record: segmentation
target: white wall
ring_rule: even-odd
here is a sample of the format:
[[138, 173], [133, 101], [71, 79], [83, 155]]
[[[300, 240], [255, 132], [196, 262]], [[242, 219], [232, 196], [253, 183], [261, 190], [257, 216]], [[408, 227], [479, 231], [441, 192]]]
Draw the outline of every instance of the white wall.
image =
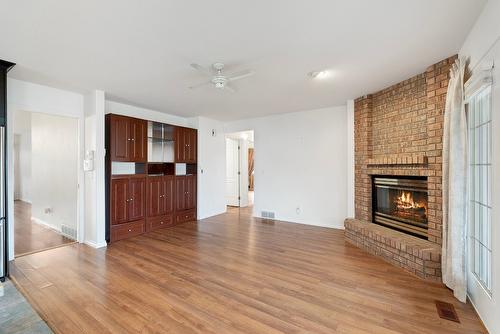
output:
[[346, 161], [347, 175], [347, 217], [355, 217], [355, 149], [354, 126], [354, 100], [347, 100], [347, 157]]
[[488, 0], [483, 10], [466, 39], [459, 52], [459, 55], [469, 58], [470, 62], [470, 67], [474, 68], [479, 62], [488, 52], [489, 49], [494, 45], [496, 40], [500, 38], [500, 0]]
[[343, 228], [343, 222], [347, 215], [347, 179], [347, 112], [345, 106], [321, 109], [231, 122], [225, 125], [225, 133], [254, 130], [255, 162], [255, 193], [254, 216], [260, 216], [262, 210], [275, 212], [276, 219], [306, 224], [338, 228]]
[[[197, 117], [198, 137], [198, 218], [201, 219], [226, 212], [225, 197], [225, 161], [226, 157], [224, 127], [222, 122], [203, 117]], [[215, 130], [215, 136], [212, 135], [212, 130]]]
[[91, 171], [86, 171], [84, 178], [85, 189], [84, 193], [85, 203], [85, 220], [84, 237], [82, 241], [91, 246], [97, 248], [106, 246], [105, 235], [105, 146], [104, 138], [105, 134], [104, 118], [105, 110], [105, 95], [103, 91], [94, 91], [84, 96], [84, 108], [85, 112], [84, 121], [85, 125], [84, 148], [84, 152], [90, 151], [94, 152], [94, 169]]
[[174, 125], [185, 126], [191, 126], [187, 118], [182, 117], [169, 114], [157, 111], [134, 106], [117, 102], [106, 100], [105, 105], [105, 112], [106, 114], [110, 113], [122, 115], [139, 118], [147, 120], [160, 122]]
[[[490, 333], [500, 333], [500, 227], [498, 223], [500, 219], [500, 119], [500, 70], [497, 65], [494, 71], [494, 77], [495, 87], [493, 91], [492, 134], [493, 145], [492, 188], [492, 243], [492, 294], [491, 298], [478, 283], [473, 274], [469, 271], [468, 276], [468, 295]], [[463, 45], [460, 51], [459, 55], [470, 59], [470, 66], [474, 75], [493, 63], [500, 64], [500, 0], [489, 0]]]
[[14, 199], [31, 203], [31, 178], [32, 180], [31, 171], [31, 113], [29, 112], [19, 110], [14, 114], [13, 125], [15, 153], [14, 161], [15, 165], [14, 172], [15, 176], [14, 185], [15, 188], [14, 193]]
[[[7, 116], [9, 120], [13, 120], [15, 115], [19, 111], [27, 111], [35, 113], [43, 113], [78, 118], [79, 150], [83, 152], [84, 127], [83, 116], [83, 95], [78, 93], [63, 90], [14, 79], [8, 77], [7, 84]], [[14, 134], [14, 127], [13, 122], [8, 121], [7, 128], [7, 204], [7, 217], [9, 225], [8, 232], [9, 247], [8, 252], [9, 261], [14, 259], [14, 200], [14, 156], [13, 152]], [[83, 187], [81, 187], [78, 193], [79, 205], [78, 209], [79, 229], [79, 233], [83, 228]], [[78, 178], [79, 184], [83, 184], [83, 170], [79, 162]]]
[[[31, 184], [32, 196], [32, 219], [60, 231], [63, 224], [77, 230], [78, 212], [77, 204], [78, 198], [78, 156], [79, 152], [78, 141], [78, 119], [69, 117], [56, 116], [40, 113], [31, 113], [32, 148], [31, 152], [32, 164], [32, 180]], [[47, 207], [50, 211], [46, 212]]]

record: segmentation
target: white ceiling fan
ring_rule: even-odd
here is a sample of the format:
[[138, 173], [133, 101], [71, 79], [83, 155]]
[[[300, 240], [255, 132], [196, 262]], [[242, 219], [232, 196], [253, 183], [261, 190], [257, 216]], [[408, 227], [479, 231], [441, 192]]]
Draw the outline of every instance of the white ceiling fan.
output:
[[220, 89], [224, 89], [234, 93], [235, 89], [231, 85], [232, 82], [254, 75], [254, 71], [250, 70], [246, 70], [225, 75], [223, 74], [224, 64], [219, 62], [213, 64], [211, 70], [208, 69], [200, 65], [195, 63], [191, 64], [191, 68], [192, 67], [207, 76], [211, 77], [210, 80], [188, 87], [191, 89], [195, 89], [206, 85], [213, 84], [216, 88]]

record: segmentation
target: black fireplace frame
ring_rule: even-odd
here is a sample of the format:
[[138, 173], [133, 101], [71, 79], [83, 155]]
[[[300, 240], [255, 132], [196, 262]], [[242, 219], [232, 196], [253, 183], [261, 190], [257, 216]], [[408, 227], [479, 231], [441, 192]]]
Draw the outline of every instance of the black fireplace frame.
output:
[[386, 227], [403, 233], [427, 240], [428, 238], [428, 220], [426, 223], [426, 227], [421, 226], [417, 229], [412, 230], [411, 228], [403, 226], [396, 226], [390, 223], [398, 219], [390, 219], [391, 222], [383, 223], [380, 218], [381, 217], [376, 215], [378, 206], [377, 203], [377, 189], [376, 180], [384, 179], [393, 181], [393, 188], [401, 188], [405, 186], [405, 180], [411, 184], [412, 180], [416, 184], [421, 184], [421, 187], [418, 191], [427, 193], [427, 205], [428, 203], [428, 178], [424, 176], [391, 175], [371, 175], [371, 179], [372, 209], [372, 223]]

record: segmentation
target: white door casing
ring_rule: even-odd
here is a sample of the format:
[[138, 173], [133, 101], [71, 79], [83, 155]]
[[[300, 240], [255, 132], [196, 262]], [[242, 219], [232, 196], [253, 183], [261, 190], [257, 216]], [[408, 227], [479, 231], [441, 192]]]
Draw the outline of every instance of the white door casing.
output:
[[226, 180], [225, 184], [226, 188], [226, 204], [230, 206], [239, 206], [239, 173], [240, 169], [239, 162], [240, 162], [239, 155], [239, 144], [238, 140], [230, 138], [226, 138]]

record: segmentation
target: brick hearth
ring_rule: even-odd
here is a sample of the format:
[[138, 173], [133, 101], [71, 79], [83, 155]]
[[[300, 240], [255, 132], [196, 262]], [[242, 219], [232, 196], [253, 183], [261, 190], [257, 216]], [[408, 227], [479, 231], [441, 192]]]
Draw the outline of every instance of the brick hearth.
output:
[[[359, 222], [372, 223], [372, 175], [403, 175], [426, 176], [428, 181], [428, 241], [439, 246], [442, 242], [442, 157], [443, 119], [450, 68], [457, 56], [453, 56], [429, 67], [425, 72], [376, 93], [355, 99], [355, 217]], [[374, 248], [364, 248], [368, 251], [379, 256], [382, 253]], [[359, 237], [347, 239], [360, 246]], [[392, 230], [381, 226], [380, 234], [385, 230], [392, 234]], [[400, 256], [397, 251], [385, 256]], [[398, 261], [387, 260], [397, 265]], [[435, 273], [440, 275], [440, 267]]]
[[395, 231], [382, 226], [353, 219], [346, 219], [345, 223], [345, 236], [348, 241], [356, 246], [365, 250], [371, 254], [379, 256], [394, 265], [402, 268], [416, 275], [421, 278], [436, 281], [441, 281], [441, 249], [438, 244]]

